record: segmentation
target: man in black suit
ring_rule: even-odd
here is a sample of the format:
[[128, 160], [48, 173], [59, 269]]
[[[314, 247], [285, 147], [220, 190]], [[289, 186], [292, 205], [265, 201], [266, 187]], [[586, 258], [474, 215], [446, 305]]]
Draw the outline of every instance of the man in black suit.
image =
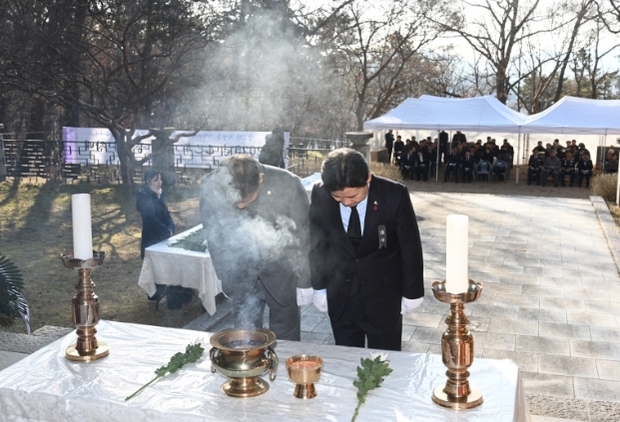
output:
[[388, 131], [385, 135], [385, 144], [388, 154], [388, 163], [390, 163], [392, 158], [392, 151], [395, 140], [394, 133], [393, 135], [393, 130], [388, 130]]
[[465, 134], [464, 134], [460, 131], [456, 131], [452, 138], [452, 148], [457, 147], [458, 147], [458, 145], [467, 143], [467, 140]]
[[446, 160], [446, 159], [449, 149], [448, 143], [449, 139], [448, 133], [443, 130], [439, 133], [439, 145], [440, 163], [444, 162], [445, 164]]
[[458, 183], [459, 174], [458, 174], [460, 163], [460, 156], [458, 152], [458, 148], [453, 147], [451, 152], [447, 159], [446, 166], [444, 173], [444, 183], [448, 181], [451, 173], [454, 173], [454, 177], [455, 183]]
[[429, 155], [426, 150], [419, 149], [415, 158], [416, 163], [415, 168], [416, 179], [418, 182], [422, 178], [423, 182], [428, 180], [429, 166], [430, 162]]
[[473, 157], [470, 150], [466, 150], [465, 155], [462, 162], [463, 176], [463, 182], [473, 182], [473, 180], [475, 165]]
[[360, 152], [343, 148], [331, 152], [322, 164], [322, 182], [313, 187], [310, 214], [311, 251], [310, 256], [314, 305], [321, 311], [328, 311], [336, 344], [363, 348], [366, 342], [369, 348], [401, 350], [402, 315], [411, 311], [421, 304], [424, 295], [422, 249], [415, 214], [407, 188], [401, 184], [371, 174], [365, 158]]
[[308, 196], [299, 178], [285, 170], [267, 165], [261, 165], [249, 155], [234, 155], [224, 160], [219, 167], [201, 180], [200, 210], [204, 229], [213, 265], [225, 293], [231, 299], [235, 328], [263, 327], [263, 316], [265, 305], [269, 306], [269, 327], [279, 339], [300, 341], [300, 306], [312, 302], [313, 292], [311, 288], [308, 256], [309, 244]]

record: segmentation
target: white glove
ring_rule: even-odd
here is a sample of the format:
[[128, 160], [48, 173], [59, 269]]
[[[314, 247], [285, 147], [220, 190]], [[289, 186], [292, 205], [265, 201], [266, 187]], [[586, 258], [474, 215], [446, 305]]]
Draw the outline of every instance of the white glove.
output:
[[311, 288], [297, 288], [296, 291], [296, 297], [297, 305], [299, 306], [303, 306], [307, 305], [311, 303], [313, 298], [313, 289]]
[[313, 305], [321, 312], [327, 312], [328, 310], [327, 298], [326, 293], [326, 289], [323, 289], [319, 290], [314, 290], [313, 301]]
[[423, 301], [423, 297], [422, 297], [415, 299], [407, 299], [409, 298], [402, 297], [401, 304], [401, 314], [404, 315], [411, 312], [417, 308], [421, 305]]

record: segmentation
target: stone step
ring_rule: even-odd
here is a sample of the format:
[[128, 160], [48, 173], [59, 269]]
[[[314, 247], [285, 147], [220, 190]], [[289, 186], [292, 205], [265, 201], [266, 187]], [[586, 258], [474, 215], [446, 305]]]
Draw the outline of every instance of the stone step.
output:
[[0, 351], [12, 352], [30, 354], [65, 335], [74, 329], [70, 328], [53, 326], [44, 326], [34, 332], [30, 335], [20, 333], [0, 332]]

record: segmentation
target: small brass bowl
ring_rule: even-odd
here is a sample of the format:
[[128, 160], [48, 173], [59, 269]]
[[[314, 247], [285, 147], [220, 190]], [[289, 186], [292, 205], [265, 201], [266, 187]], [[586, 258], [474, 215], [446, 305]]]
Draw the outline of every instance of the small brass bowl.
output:
[[319, 380], [323, 364], [323, 358], [313, 355], [296, 355], [286, 359], [286, 366], [289, 377], [295, 384], [294, 397], [302, 399], [308, 399], [316, 397], [317, 393], [313, 384]]

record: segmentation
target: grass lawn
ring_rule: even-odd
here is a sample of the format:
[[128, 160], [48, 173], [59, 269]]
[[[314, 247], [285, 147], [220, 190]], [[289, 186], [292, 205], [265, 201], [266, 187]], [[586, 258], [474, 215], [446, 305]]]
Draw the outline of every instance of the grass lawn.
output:
[[[30, 306], [32, 330], [48, 325], [72, 327], [71, 300], [75, 293], [74, 287], [78, 277], [77, 270], [65, 268], [59, 256], [72, 252], [71, 195], [75, 193], [91, 193], [93, 248], [106, 254], [103, 265], [91, 271], [91, 278], [96, 283], [95, 293], [100, 297], [100, 315], [102, 319], [172, 327], [182, 327], [200, 315], [203, 309], [195, 300], [178, 310], [168, 310], [164, 303], [156, 312], [153, 305], [147, 302], [145, 293], [137, 284], [142, 263], [140, 257], [141, 219], [135, 207], [135, 196], [139, 186], [97, 186], [84, 184], [68, 185], [53, 181], [42, 184], [14, 183], [8, 181], [0, 183], [0, 253], [12, 260], [21, 270], [25, 284], [24, 294]], [[166, 189], [169, 207], [179, 233], [199, 223], [197, 184], [190, 187], [177, 186]], [[15, 325], [5, 331], [24, 332], [24, 325], [20, 320]]]

